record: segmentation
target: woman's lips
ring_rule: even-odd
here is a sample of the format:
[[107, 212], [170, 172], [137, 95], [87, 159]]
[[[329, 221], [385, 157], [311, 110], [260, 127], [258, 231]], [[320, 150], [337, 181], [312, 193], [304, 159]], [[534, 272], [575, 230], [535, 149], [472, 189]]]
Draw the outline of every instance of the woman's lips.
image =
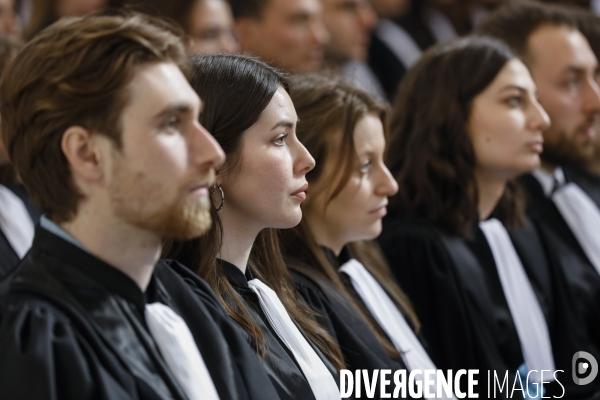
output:
[[369, 212], [369, 214], [373, 215], [377, 217], [382, 217], [386, 215], [387, 213], [387, 205], [383, 205]]
[[306, 191], [308, 188], [308, 183], [305, 183], [301, 188], [291, 194], [291, 196], [296, 198], [300, 200], [300, 201], [304, 201], [306, 198]]

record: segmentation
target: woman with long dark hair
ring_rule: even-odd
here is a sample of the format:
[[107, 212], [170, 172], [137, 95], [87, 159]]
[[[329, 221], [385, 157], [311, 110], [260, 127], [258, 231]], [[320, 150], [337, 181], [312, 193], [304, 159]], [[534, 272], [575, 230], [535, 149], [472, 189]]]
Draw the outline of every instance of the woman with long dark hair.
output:
[[314, 160], [295, 136], [297, 116], [288, 94], [289, 87], [287, 78], [277, 70], [250, 57], [231, 55], [193, 57], [194, 70], [191, 83], [205, 104], [199, 120], [213, 135], [225, 152], [228, 161], [217, 171], [216, 185], [212, 193], [213, 205], [211, 214], [214, 224], [207, 234], [191, 242], [171, 244], [167, 256], [174, 257], [194, 270], [210, 284], [229, 314], [237, 323], [260, 356], [282, 399], [339, 399], [336, 370], [344, 367], [342, 356], [336, 342], [315, 320], [310, 310], [299, 302], [294, 286], [279, 249], [277, 229], [290, 228], [298, 224], [302, 216], [301, 206], [307, 187], [305, 176], [314, 166]]
[[[521, 192], [513, 179], [539, 166], [543, 140], [542, 133], [549, 125], [549, 119], [537, 100], [535, 85], [526, 67], [502, 44], [489, 38], [470, 37], [440, 45], [427, 52], [404, 79], [393, 110], [392, 135], [387, 162], [401, 189], [391, 201], [391, 212], [385, 220], [380, 243], [394, 272], [411, 298], [422, 323], [422, 332], [430, 347], [433, 360], [442, 369], [478, 369], [483, 372], [479, 394], [487, 393], [487, 370], [504, 377], [507, 372], [511, 386], [517, 377], [528, 377], [530, 395], [534, 396], [542, 379], [546, 393], [560, 396], [570, 377], [554, 371], [570, 369], [571, 358], [579, 343], [571, 326], [577, 324], [560, 273], [532, 223], [525, 218]], [[567, 397], [575, 398], [576, 394], [567, 390]]]
[[364, 91], [353, 86], [342, 78], [325, 75], [299, 76], [293, 81], [291, 96], [300, 120], [297, 130], [298, 138], [315, 158], [317, 166], [307, 174], [309, 188], [306, 201], [302, 204], [303, 218], [298, 227], [282, 231], [284, 253], [299, 292], [317, 313], [323, 316], [322, 321], [337, 339], [350, 370], [403, 369], [435, 369], [414, 332], [418, 328], [419, 322], [406, 297], [395, 281], [377, 244], [371, 240], [381, 233], [381, 221], [386, 212], [387, 197], [394, 195], [399, 188], [383, 161], [387, 138], [389, 113], [387, 107]]

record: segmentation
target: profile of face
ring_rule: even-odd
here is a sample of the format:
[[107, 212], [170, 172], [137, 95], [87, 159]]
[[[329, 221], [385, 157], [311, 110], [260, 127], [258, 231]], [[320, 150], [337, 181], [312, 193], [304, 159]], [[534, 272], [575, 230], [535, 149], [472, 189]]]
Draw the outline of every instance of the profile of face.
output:
[[539, 28], [529, 38], [528, 45], [531, 72], [539, 91], [540, 102], [550, 117], [551, 126], [544, 134], [545, 145], [542, 159], [552, 164], [581, 164], [593, 157], [594, 139], [597, 133], [595, 123], [600, 113], [600, 90], [595, 79], [598, 63], [585, 37], [578, 31], [565, 26], [546, 25]]
[[122, 113], [122, 148], [118, 149], [109, 139], [96, 135], [97, 140], [109, 141], [108, 161], [106, 169], [106, 187], [113, 214], [122, 222], [156, 234], [162, 238], [190, 239], [204, 233], [211, 226], [209, 188], [214, 182], [215, 171], [224, 161], [223, 151], [211, 135], [197, 122], [201, 104], [199, 98], [177, 66], [171, 63], [155, 63], [140, 66], [128, 88], [129, 100]]
[[56, 12], [59, 17], [68, 16], [80, 16], [96, 11], [100, 10], [108, 6], [108, 0], [57, 0], [56, 5]]
[[537, 89], [526, 66], [519, 59], [512, 59], [506, 63], [489, 86], [474, 98], [466, 128], [473, 145], [476, 161], [476, 170], [480, 176], [497, 180], [508, 180], [533, 170], [540, 165], [540, 155], [544, 147], [543, 131], [549, 127], [549, 117], [536, 99]]
[[[292, 102], [287, 92], [280, 87], [255, 124], [244, 132], [241, 141], [241, 158], [238, 170], [222, 176], [218, 175], [217, 180], [224, 192], [226, 203], [220, 214], [252, 230], [259, 231], [265, 228], [273, 228], [284, 229], [296, 226], [303, 216], [300, 205], [306, 196], [307, 184], [305, 176], [315, 165], [314, 159], [297, 139], [295, 131], [298, 118]], [[220, 204], [220, 196], [215, 196], [215, 204]]]
[[188, 53], [193, 55], [208, 54], [231, 53], [238, 51], [239, 47], [234, 34], [234, 29], [233, 18], [230, 7], [226, 0], [196, 0], [191, 10], [189, 17], [189, 39], [187, 45], [187, 49]]
[[[330, 200], [333, 190], [337, 187], [337, 183], [329, 184], [325, 182], [309, 182], [317, 187], [325, 187], [325, 191], [313, 192], [309, 191], [309, 201], [305, 208], [305, 215], [320, 244], [339, 248], [354, 241], [375, 239], [382, 231], [382, 219], [387, 213], [387, 198], [394, 195], [398, 190], [398, 185], [385, 165], [383, 160], [386, 142], [382, 123], [378, 115], [370, 113], [358, 120], [353, 133], [354, 144], [359, 163], [351, 175], [349, 180], [337, 196]], [[338, 173], [339, 167], [337, 161], [327, 161], [321, 179], [325, 179]]]
[[289, 71], [301, 73], [315, 72], [321, 68], [324, 57], [324, 45], [329, 41], [329, 35], [323, 23], [321, 4], [319, 0], [268, 0], [260, 18], [239, 18], [236, 22], [242, 52], [247, 52], [259, 57], [264, 61], [276, 67]]
[[373, 9], [368, 0], [322, 0], [323, 5], [325, 25], [330, 34], [331, 38], [326, 47], [326, 58], [336, 63], [343, 63], [352, 60], [366, 60], [370, 41], [370, 34], [377, 22], [377, 18]]

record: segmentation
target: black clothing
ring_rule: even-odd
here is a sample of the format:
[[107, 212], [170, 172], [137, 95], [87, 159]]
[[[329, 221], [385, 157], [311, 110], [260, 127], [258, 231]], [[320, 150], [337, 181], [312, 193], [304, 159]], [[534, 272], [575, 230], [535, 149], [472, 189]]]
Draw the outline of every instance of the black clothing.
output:
[[[18, 264], [20, 260], [17, 254], [8, 241], [1, 229], [0, 231], [0, 279], [6, 275]], [[22, 200], [34, 224], [38, 224], [41, 214], [28, 196], [23, 186], [16, 184], [5, 186], [9, 189]]]
[[[346, 368], [351, 371], [367, 369], [371, 374], [374, 369], [389, 369], [393, 371], [406, 368], [401, 358], [392, 359], [385, 350], [367, 324], [334, 286], [323, 278], [317, 283], [306, 275], [296, 270], [291, 270], [293, 280], [300, 295], [313, 311], [318, 313], [318, 321], [331, 335], [338, 342], [346, 363]], [[344, 262], [350, 258], [346, 252], [342, 252], [339, 259], [330, 250], [324, 249], [329, 257]], [[347, 285], [351, 285], [346, 274], [341, 274]], [[293, 260], [289, 264], [297, 264], [299, 260]], [[380, 393], [378, 388], [376, 395]]]
[[147, 328], [144, 315], [146, 303], [160, 302], [168, 306], [185, 320], [202, 355], [221, 399], [253, 399], [278, 398], [255, 354], [247, 345], [207, 284], [178, 263], [158, 262], [145, 293], [126, 275], [83, 250], [48, 231], [38, 226], [32, 248], [20, 264], [16, 272], [2, 282], [4, 296], [0, 302], [0, 391], [2, 399], [178, 399], [187, 398], [161, 356]]
[[[600, 275], [592, 264], [551, 198], [547, 198], [538, 180], [531, 175], [525, 175], [520, 181], [527, 194], [527, 212], [540, 228], [540, 233], [548, 243], [555, 256], [555, 260], [562, 270], [574, 298], [574, 310], [580, 313], [583, 321], [580, 328], [593, 344], [597, 351], [600, 350]], [[566, 182], [575, 182], [600, 208], [600, 179], [589, 173], [568, 168], [563, 168]]]
[[[506, 370], [512, 375], [524, 361], [519, 338], [502, 287], [491, 250], [482, 231], [477, 227], [471, 239], [448, 235], [431, 223], [417, 218], [392, 217], [384, 220], [384, 229], [379, 241], [392, 269], [413, 303], [422, 325], [422, 333], [430, 346], [432, 359], [440, 369], [480, 369], [479, 393], [485, 397], [487, 390], [487, 370], [495, 371], [503, 377]], [[572, 328], [579, 322], [571, 313], [572, 299], [562, 283], [563, 277], [548, 255], [548, 251], [530, 220], [526, 226], [509, 232], [513, 243], [528, 276], [545, 317], [551, 339], [556, 368], [566, 372], [556, 374], [560, 383], [567, 388], [565, 399], [585, 398], [593, 393], [593, 388], [584, 386], [575, 387], [571, 378], [571, 358], [576, 351], [586, 349], [585, 342]], [[544, 385], [548, 395], [561, 396], [562, 388], [556, 382]]]
[[379, 37], [375, 32], [371, 37], [368, 58], [368, 65], [378, 79], [389, 101], [393, 102], [401, 80], [408, 69]]
[[[263, 364], [281, 399], [315, 399], [314, 395], [310, 386], [294, 356], [277, 334], [269, 322], [260, 305], [259, 299], [255, 292], [248, 286], [248, 281], [253, 279], [250, 268], [246, 268], [246, 275], [234, 265], [224, 260], [219, 260], [220, 265], [228, 280], [247, 307], [264, 336], [266, 345], [266, 355]], [[337, 371], [305, 334], [306, 339], [323, 361], [332, 374], [338, 383]], [[239, 330], [246, 338], [251, 344], [251, 336], [239, 326]]]

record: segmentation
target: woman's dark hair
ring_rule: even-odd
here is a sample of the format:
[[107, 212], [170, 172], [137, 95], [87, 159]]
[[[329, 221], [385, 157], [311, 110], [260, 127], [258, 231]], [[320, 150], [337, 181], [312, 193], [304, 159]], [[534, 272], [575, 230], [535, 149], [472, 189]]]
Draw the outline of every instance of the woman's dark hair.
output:
[[[305, 175], [313, 193], [324, 193], [326, 187], [336, 184], [326, 201], [326, 207], [339, 195], [359, 166], [359, 161], [354, 142], [354, 132], [357, 123], [368, 114], [375, 114], [382, 122], [386, 139], [389, 135], [389, 109], [366, 92], [355, 87], [342, 78], [328, 75], [314, 74], [295, 78], [290, 92], [299, 120], [296, 132], [299, 139], [315, 159], [316, 167]], [[399, 357], [399, 353], [381, 330], [379, 326], [367, 309], [351, 295], [340, 278], [336, 268], [323, 252], [312, 233], [306, 216], [310, 212], [312, 200], [310, 195], [302, 205], [304, 217], [298, 226], [281, 232], [285, 255], [290, 260], [289, 265], [310, 277], [319, 284], [324, 279], [330, 283], [344, 296], [346, 301], [362, 316], [388, 353], [394, 357]], [[396, 283], [378, 246], [374, 241], [360, 241], [347, 245], [351, 256], [361, 262], [387, 290], [401, 311], [409, 316], [414, 326], [418, 327], [419, 322], [406, 296]]]
[[[288, 78], [277, 70], [251, 57], [239, 55], [205, 55], [192, 58], [193, 67], [192, 86], [203, 100], [204, 107], [199, 120], [216, 139], [227, 156], [227, 161], [217, 174], [234, 174], [238, 173], [241, 157], [241, 140], [245, 131], [255, 124], [279, 88], [289, 91]], [[323, 353], [339, 368], [344, 368], [343, 357], [335, 341], [316, 321], [312, 312], [298, 301], [297, 293], [280, 251], [278, 232], [274, 229], [264, 229], [257, 235], [247, 264], [253, 275], [274, 290], [292, 318]], [[170, 258], [175, 258], [193, 269], [209, 283], [231, 317], [248, 332], [258, 352], [264, 355], [265, 343], [262, 333], [243, 302], [228, 281], [217, 260], [222, 245], [223, 225], [213, 203], [211, 210], [213, 225], [208, 233], [192, 241], [167, 243], [164, 254]]]
[[[478, 190], [474, 172], [476, 164], [474, 149], [466, 128], [473, 100], [490, 85], [504, 66], [514, 55], [506, 45], [494, 39], [483, 37], [472, 36], [435, 46], [425, 53], [418, 63], [406, 74], [400, 88], [394, 105], [391, 129], [391, 140], [387, 155], [387, 164], [399, 185], [399, 193], [391, 199], [390, 209], [393, 213], [419, 216], [435, 223], [449, 233], [468, 236], [474, 224], [478, 219]], [[517, 225], [523, 221], [523, 201], [517, 184], [511, 181], [507, 185], [505, 191], [494, 212], [494, 216], [498, 218], [508, 227]]]

